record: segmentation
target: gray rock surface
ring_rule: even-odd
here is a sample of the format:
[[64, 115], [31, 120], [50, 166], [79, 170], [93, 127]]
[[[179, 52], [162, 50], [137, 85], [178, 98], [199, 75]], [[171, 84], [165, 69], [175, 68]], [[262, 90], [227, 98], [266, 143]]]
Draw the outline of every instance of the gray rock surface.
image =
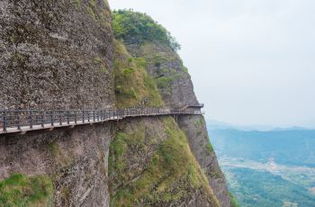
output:
[[57, 109], [76, 108], [88, 108], [105, 107], [114, 103], [113, 82], [111, 74], [111, 68], [113, 52], [112, 45], [112, 34], [110, 24], [111, 17], [108, 5], [102, 0], [55, 1], [51, 0], [40, 1], [36, 0], [1, 0], [0, 6], [0, 108], [52, 108]]

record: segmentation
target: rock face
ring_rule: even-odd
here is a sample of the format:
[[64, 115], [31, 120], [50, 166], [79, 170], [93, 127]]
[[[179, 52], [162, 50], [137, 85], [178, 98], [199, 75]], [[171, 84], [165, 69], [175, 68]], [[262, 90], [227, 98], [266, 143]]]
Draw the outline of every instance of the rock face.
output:
[[[115, 102], [114, 85], [112, 71], [113, 47], [113, 37], [110, 23], [111, 15], [107, 2], [100, 0], [56, 1], [52, 0], [0, 0], [0, 108], [13, 109], [77, 109], [104, 108], [114, 106]], [[59, 130], [41, 133], [31, 133], [21, 136], [0, 136], [0, 169], [0, 180], [4, 179], [15, 173], [19, 173], [29, 176], [49, 175], [54, 187], [52, 199], [53, 206], [109, 206], [109, 197], [107, 181], [107, 165], [109, 145], [113, 132], [111, 123], [105, 125], [80, 127], [63, 131]], [[42, 200], [37, 200], [34, 205], [41, 206]], [[8, 201], [4, 204], [0, 202], [0, 207], [14, 201]]]
[[[114, 206], [150, 206], [231, 207], [224, 177], [218, 165], [216, 157], [209, 141], [203, 116], [196, 116], [131, 118], [118, 122], [110, 122], [89, 126], [79, 126], [72, 129], [61, 129], [50, 131], [33, 132], [23, 135], [0, 135], [0, 202], [0, 206], [4, 205], [47, 206]], [[114, 40], [111, 25], [111, 15], [107, 2], [102, 0], [69, 0], [61, 1], [45, 0], [1, 0], [0, 8], [0, 108], [11, 109], [82, 109], [115, 107], [120, 108], [140, 105], [154, 107], [166, 106], [175, 108], [198, 104], [190, 77], [180, 58], [172, 48], [154, 41], [125, 45], [122, 40]], [[19, 181], [22, 179], [37, 180], [45, 193], [35, 196], [37, 188]], [[11, 193], [18, 186], [22, 186], [18, 191], [20, 197], [13, 199], [5, 196]]]
[[21, 173], [30, 176], [49, 175], [54, 185], [54, 190], [51, 203], [55, 206], [65, 207], [63, 206], [108, 206], [109, 200], [109, 196], [107, 183], [109, 142], [110, 143], [112, 131], [111, 123], [105, 125], [78, 127], [73, 129], [61, 130], [55, 130], [51, 132], [31, 133], [25, 135], [5, 136], [0, 136], [0, 151], [3, 156], [0, 157], [0, 180], [7, 178], [14, 173]]
[[148, 64], [147, 69], [149, 73], [155, 80], [162, 96], [166, 106], [175, 107], [180, 107], [186, 105], [194, 105], [198, 104], [197, 99], [193, 90], [193, 86], [192, 82], [188, 73], [188, 69], [184, 66], [182, 61], [178, 55], [169, 47], [162, 45], [157, 42], [147, 42], [142, 45], [127, 45], [129, 50], [132, 55], [138, 57], [142, 57], [146, 59]]
[[56, 1], [52, 0], [43, 1], [35, 0], [1, 0], [0, 6], [0, 108], [54, 108], [58, 109], [73, 108], [98, 108], [113, 104], [113, 82], [111, 74], [112, 53], [112, 35], [110, 23], [111, 18], [108, 6], [103, 0]]

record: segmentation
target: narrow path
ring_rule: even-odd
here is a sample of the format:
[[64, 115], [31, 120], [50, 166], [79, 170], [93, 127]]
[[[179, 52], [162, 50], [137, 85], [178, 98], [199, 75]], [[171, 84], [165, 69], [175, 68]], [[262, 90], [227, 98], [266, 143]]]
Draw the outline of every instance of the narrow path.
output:
[[115, 110], [110, 110], [78, 111], [71, 110], [65, 111], [48, 111], [26, 110], [15, 110], [17, 111], [10, 110], [0, 111], [0, 135], [4, 134], [21, 133], [23, 134], [29, 131], [48, 130], [53, 130], [54, 128], [69, 127], [73, 127], [81, 125], [86, 125], [116, 120], [121, 120], [126, 118], [135, 117], [165, 116], [168, 115], [202, 115], [201, 109], [204, 105], [195, 105], [193, 106], [186, 106], [179, 109], [161, 108], [130, 108]]

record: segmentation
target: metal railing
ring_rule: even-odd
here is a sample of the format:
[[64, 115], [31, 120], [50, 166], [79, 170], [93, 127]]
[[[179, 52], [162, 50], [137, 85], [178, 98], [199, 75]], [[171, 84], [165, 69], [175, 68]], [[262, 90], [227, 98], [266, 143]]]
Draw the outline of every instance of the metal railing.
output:
[[35, 110], [6, 110], [0, 111], [0, 134], [21, 132], [51, 128], [58, 127], [81, 125], [101, 122], [113, 120], [118, 120], [130, 117], [152, 116], [171, 115], [192, 115], [201, 114], [201, 111], [196, 109], [191, 108], [181, 109], [159, 108], [127, 108], [123, 109], [119, 109], [115, 110], [111, 109], [99, 110], [68, 110], [64, 111], [58, 110], [47, 111]]

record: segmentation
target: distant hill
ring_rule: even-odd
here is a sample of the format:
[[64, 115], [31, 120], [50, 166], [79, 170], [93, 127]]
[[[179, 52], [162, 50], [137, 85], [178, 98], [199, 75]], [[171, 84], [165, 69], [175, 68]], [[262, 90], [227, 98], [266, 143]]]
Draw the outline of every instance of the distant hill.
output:
[[214, 130], [215, 129], [233, 129], [241, 131], [262, 131], [260, 132], [269, 131], [282, 131], [301, 130], [315, 130], [315, 127], [307, 127], [297, 126], [277, 127], [269, 125], [238, 125], [225, 122], [211, 119], [207, 119], [208, 129]]

